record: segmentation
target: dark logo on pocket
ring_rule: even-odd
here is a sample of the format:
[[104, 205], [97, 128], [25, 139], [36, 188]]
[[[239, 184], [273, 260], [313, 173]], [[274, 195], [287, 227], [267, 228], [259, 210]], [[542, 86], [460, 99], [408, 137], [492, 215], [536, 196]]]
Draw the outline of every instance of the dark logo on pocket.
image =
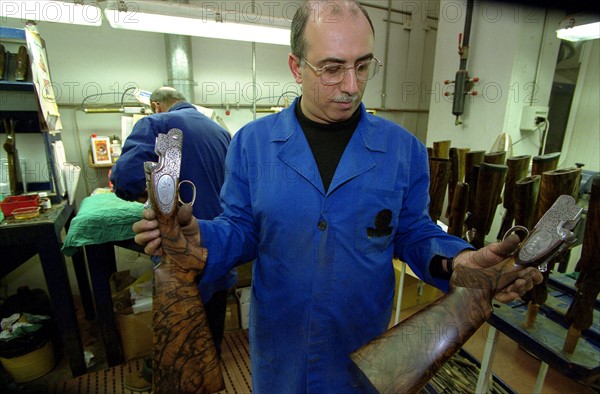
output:
[[389, 236], [392, 232], [392, 227], [390, 226], [392, 219], [392, 211], [388, 209], [384, 209], [377, 213], [374, 222], [375, 227], [367, 227], [367, 234], [368, 238], [379, 237], [384, 237]]

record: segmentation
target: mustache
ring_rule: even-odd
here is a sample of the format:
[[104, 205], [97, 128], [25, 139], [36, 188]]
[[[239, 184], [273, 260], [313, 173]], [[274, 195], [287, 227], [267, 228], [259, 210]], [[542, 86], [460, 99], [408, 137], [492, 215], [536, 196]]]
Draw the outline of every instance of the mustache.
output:
[[342, 103], [349, 103], [358, 100], [358, 95], [354, 94], [356, 95], [344, 95], [338, 96], [333, 98], [333, 102]]

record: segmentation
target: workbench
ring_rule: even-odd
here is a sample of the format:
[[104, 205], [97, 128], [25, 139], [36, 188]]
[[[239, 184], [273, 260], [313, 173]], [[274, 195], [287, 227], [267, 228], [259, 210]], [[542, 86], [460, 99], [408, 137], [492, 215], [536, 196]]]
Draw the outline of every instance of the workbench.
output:
[[521, 300], [509, 304], [493, 303], [494, 311], [488, 322], [490, 326], [487, 342], [481, 364], [481, 370], [477, 387], [477, 392], [487, 392], [487, 383], [491, 370], [499, 333], [503, 333], [509, 338], [516, 342], [524, 349], [541, 360], [542, 364], [539, 370], [534, 393], [541, 393], [548, 367], [550, 366], [560, 373], [575, 380], [588, 382], [600, 377], [600, 351], [598, 318], [600, 313], [597, 307], [594, 313], [594, 325], [587, 330], [583, 331], [581, 337], [573, 354], [568, 354], [562, 351], [568, 328], [564, 316], [572, 300], [574, 293], [574, 288], [569, 288], [568, 283], [575, 283], [563, 274], [551, 274], [548, 284], [548, 301], [541, 306], [533, 328], [527, 330], [523, 326], [526, 316], [527, 304]]
[[[39, 255], [53, 309], [55, 320], [62, 339], [62, 345], [68, 357], [72, 373], [74, 377], [85, 373], [87, 369], [85, 362], [82, 341], [77, 320], [76, 311], [65, 262], [65, 258], [61, 251], [62, 240], [61, 235], [63, 228], [68, 229], [69, 225], [75, 214], [74, 207], [64, 201], [55, 204], [47, 211], [34, 218], [23, 220], [17, 220], [13, 218], [7, 218], [0, 223], [0, 253], [2, 260], [0, 267], [0, 277], [3, 277], [26, 262], [37, 254]], [[94, 314], [86, 268], [80, 248], [74, 248], [72, 255], [73, 263], [83, 304], [87, 318], [93, 318]]]
[[121, 247], [143, 253], [143, 248], [133, 241], [134, 234], [132, 228], [133, 223], [141, 219], [143, 204], [121, 200], [112, 193], [90, 195], [82, 201], [78, 214], [73, 220], [69, 230], [62, 250], [67, 256], [76, 253], [79, 248], [84, 248], [87, 259], [87, 265], [91, 281], [97, 321], [106, 352], [106, 360], [109, 367], [120, 365], [125, 361], [120, 339], [115, 320], [110, 285], [110, 277], [117, 269], [114, 246]]

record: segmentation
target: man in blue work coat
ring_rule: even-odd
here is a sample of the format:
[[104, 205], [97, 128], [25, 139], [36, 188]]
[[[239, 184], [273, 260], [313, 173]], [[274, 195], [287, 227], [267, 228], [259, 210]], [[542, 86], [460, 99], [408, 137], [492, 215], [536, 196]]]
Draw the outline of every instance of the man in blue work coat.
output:
[[[447, 235], [428, 216], [429, 194], [428, 156], [424, 145], [399, 125], [367, 113], [361, 99], [368, 81], [376, 74], [380, 64], [373, 54], [374, 30], [366, 11], [355, 1], [310, 2], [298, 10], [292, 22], [290, 69], [303, 94], [289, 108], [246, 125], [233, 138], [226, 159], [227, 174], [220, 198], [225, 212], [213, 221], [199, 221], [201, 244], [209, 250], [205, 276], [219, 275], [235, 265], [254, 259], [249, 327], [253, 393], [351, 393], [359, 390], [349, 369], [349, 354], [387, 329], [391, 314], [395, 280], [392, 260], [394, 256], [408, 263], [420, 278], [443, 289], [447, 288], [450, 262], [476, 267], [493, 265], [503, 260], [516, 245], [492, 245], [476, 252], [463, 240]], [[153, 211], [146, 210], [143, 220], [134, 225], [137, 242], [146, 245], [146, 252], [157, 253], [161, 243]], [[515, 298], [542, 278], [538, 271], [527, 270], [498, 298], [507, 300]]]

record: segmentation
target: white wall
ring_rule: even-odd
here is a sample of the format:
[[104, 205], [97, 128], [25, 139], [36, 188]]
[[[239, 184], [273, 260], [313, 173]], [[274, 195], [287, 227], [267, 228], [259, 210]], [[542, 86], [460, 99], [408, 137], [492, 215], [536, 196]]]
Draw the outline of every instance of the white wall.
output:
[[586, 41], [583, 46], [581, 68], [574, 95], [571, 113], [568, 121], [563, 151], [559, 165], [571, 166], [575, 163], [585, 163], [584, 170], [595, 171], [600, 171], [600, 113], [599, 109], [600, 83], [600, 40]]
[[[167, 65], [163, 34], [118, 30], [112, 29], [105, 20], [102, 27], [89, 27], [38, 22], [38, 31], [46, 43], [48, 59], [63, 126], [61, 136], [65, 145], [67, 160], [80, 166], [82, 171], [76, 198], [78, 203], [96, 188], [108, 186], [108, 169], [88, 168], [87, 161], [89, 138], [92, 133], [111, 136], [120, 134], [121, 114], [86, 114], [81, 111], [83, 100], [87, 97], [85, 104], [112, 104], [120, 102], [122, 91], [131, 86], [152, 90], [167, 83]], [[425, 142], [429, 99], [428, 93], [433, 67], [437, 20], [427, 17], [438, 15], [439, 2], [430, 0], [404, 1], [371, 0], [364, 2], [374, 24], [376, 36], [375, 55], [386, 64], [388, 86], [384, 89], [382, 72], [369, 83], [364, 99], [366, 107], [377, 109], [377, 114], [401, 124]], [[217, 114], [224, 119], [233, 133], [254, 118], [249, 107], [253, 101], [252, 43], [192, 37], [192, 49], [196, 104], [216, 107]], [[276, 105], [280, 96], [288, 90], [300, 94], [300, 87], [295, 84], [287, 65], [289, 46], [256, 44], [256, 85], [258, 90], [257, 105]], [[9, 295], [21, 284], [28, 283], [33, 287], [46, 288], [38, 259], [34, 259], [5, 278]], [[27, 144], [27, 155], [43, 164], [45, 160], [42, 146], [32, 142]], [[23, 27], [24, 22], [6, 18], [1, 25], [8, 27]], [[231, 4], [239, 4], [243, 10], [248, 1], [235, 2], [211, 2], [231, 9]], [[391, 3], [392, 9], [388, 45], [387, 32], [388, 7]], [[275, 3], [271, 1], [272, 10], [281, 10]], [[228, 104], [231, 111], [229, 116], [224, 112]], [[385, 54], [389, 44], [389, 54], [386, 62]], [[74, 292], [76, 282], [72, 278], [71, 283]], [[282, 7], [294, 2], [281, 2]], [[381, 97], [386, 91], [385, 103]], [[236, 108], [238, 103], [246, 108]]]
[[[455, 117], [452, 113], [452, 96], [432, 97], [427, 142], [431, 146], [433, 141], [450, 139], [456, 147], [469, 147], [473, 150], [490, 150], [497, 137], [502, 133], [507, 133], [515, 142], [525, 136], [521, 142], [515, 144], [513, 154], [537, 154], [539, 143], [536, 133], [521, 134], [519, 126], [523, 107], [531, 105], [532, 98], [535, 105], [548, 105], [550, 90], [559, 43], [552, 28], [563, 15], [555, 11], [546, 14], [544, 9], [522, 7], [512, 4], [489, 2], [476, 2], [474, 7], [467, 69], [471, 77], [480, 77], [474, 89], [478, 91], [478, 96], [467, 96], [461, 125], [455, 125]], [[464, 29], [466, 2], [442, 0], [433, 79], [438, 84], [447, 79], [453, 80], [459, 67], [458, 36]], [[450, 86], [441, 89], [452, 93], [454, 87]], [[542, 59], [538, 69], [538, 58]]]

